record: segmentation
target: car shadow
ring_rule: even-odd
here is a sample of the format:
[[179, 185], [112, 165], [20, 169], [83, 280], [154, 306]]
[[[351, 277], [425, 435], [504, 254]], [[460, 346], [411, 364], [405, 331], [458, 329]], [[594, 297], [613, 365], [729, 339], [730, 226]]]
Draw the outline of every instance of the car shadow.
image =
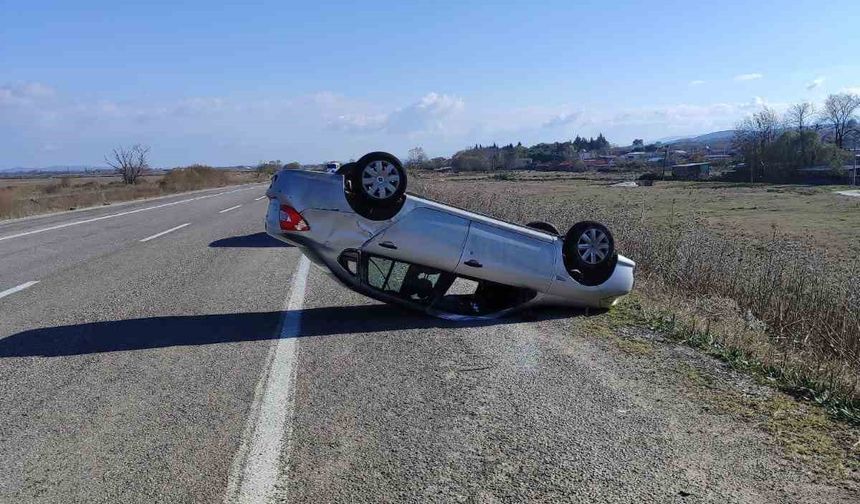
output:
[[215, 248], [257, 248], [280, 247], [288, 248], [293, 246], [287, 243], [282, 242], [263, 232], [246, 235], [230, 237], [217, 240], [210, 243], [209, 246]]
[[[14, 334], [0, 340], [0, 358], [27, 357], [58, 357], [110, 352], [267, 340], [278, 338], [284, 311], [184, 316], [169, 316], [97, 322], [33, 329]], [[326, 336], [437, 328], [480, 327], [524, 322], [524, 318], [515, 316], [499, 319], [458, 322], [444, 320], [388, 305], [383, 304], [340, 307], [302, 309], [300, 337]], [[538, 312], [528, 319], [542, 320], [589, 315], [585, 310], [551, 309]]]

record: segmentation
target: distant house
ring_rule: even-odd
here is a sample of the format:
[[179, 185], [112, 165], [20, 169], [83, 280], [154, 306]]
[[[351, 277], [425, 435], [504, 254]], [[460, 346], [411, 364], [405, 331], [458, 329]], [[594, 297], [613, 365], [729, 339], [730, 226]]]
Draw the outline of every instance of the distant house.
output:
[[688, 180], [699, 180], [704, 179], [710, 176], [710, 163], [686, 163], [672, 166], [672, 174], [675, 179]]

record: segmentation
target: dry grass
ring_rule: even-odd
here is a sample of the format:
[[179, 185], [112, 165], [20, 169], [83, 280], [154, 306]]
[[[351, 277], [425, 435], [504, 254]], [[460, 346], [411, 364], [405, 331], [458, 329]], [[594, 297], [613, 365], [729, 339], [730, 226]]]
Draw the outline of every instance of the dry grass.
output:
[[[820, 250], [833, 249], [834, 235], [826, 231], [839, 225], [821, 221], [822, 234], [805, 235], [747, 226], [742, 233], [727, 232], [697, 211], [663, 213], [665, 206], [655, 204], [659, 211], [648, 211], [642, 199], [623, 195], [623, 189], [581, 181], [530, 182], [486, 179], [478, 180], [466, 180], [431, 178], [410, 183], [433, 198], [516, 222], [545, 220], [565, 229], [580, 220], [592, 219], [604, 222], [613, 230], [619, 251], [637, 261], [637, 290], [648, 295], [648, 307], [638, 316], [645, 320], [666, 320], [666, 328], [695, 343], [719, 349], [718, 355], [740, 364], [746, 363], [775, 379], [786, 388], [812, 396], [843, 417], [860, 421], [860, 279], [848, 249], [837, 249], [837, 254], [819, 254]], [[695, 187], [685, 184], [685, 191], [717, 191], [719, 205], [747, 207], [750, 200], [779, 199], [784, 216], [795, 223], [819, 219], [818, 210], [810, 207], [804, 199], [826, 197], [851, 210], [854, 201], [845, 202], [830, 193], [810, 189], [807, 195], [787, 187], [777, 196], [766, 187], [753, 188], [723, 184]], [[677, 186], [647, 188], [653, 200], [678, 202]], [[701, 202], [715, 197], [701, 192], [691, 197]], [[860, 238], [860, 225], [844, 233]], [[737, 239], [749, 233], [751, 239]]]
[[229, 173], [224, 171], [201, 165], [194, 165], [180, 169], [176, 169], [169, 172], [158, 182], [163, 191], [174, 192], [185, 191], [208, 187], [214, 187], [226, 185], [230, 183], [231, 177]]
[[251, 182], [262, 181], [257, 173], [231, 172], [196, 165], [191, 167], [173, 170], [164, 175], [153, 175], [142, 177], [138, 183], [132, 185], [124, 184], [119, 177], [83, 177], [65, 176], [61, 178], [8, 179], [0, 179], [0, 218], [13, 218], [50, 212], [104, 205], [118, 202], [165, 195], [179, 192]]

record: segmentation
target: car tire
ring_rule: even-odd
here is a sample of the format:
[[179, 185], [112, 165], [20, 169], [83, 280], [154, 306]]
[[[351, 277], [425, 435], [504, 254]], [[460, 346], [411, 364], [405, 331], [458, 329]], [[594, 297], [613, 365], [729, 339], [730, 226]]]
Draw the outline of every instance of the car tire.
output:
[[534, 221], [527, 224], [526, 223], [526, 227], [543, 231], [557, 236], [561, 234], [556, 227], [549, 223], [540, 221]]
[[591, 286], [603, 283], [611, 276], [617, 262], [617, 255], [612, 234], [604, 225], [591, 221], [584, 221], [573, 225], [565, 236], [563, 244], [563, 258], [566, 269], [573, 278], [582, 284]]
[[382, 152], [372, 152], [359, 159], [346, 175], [348, 189], [354, 197], [358, 197], [371, 207], [388, 207], [396, 205], [401, 201], [405, 193], [407, 182], [407, 174], [398, 158], [388, 153]]

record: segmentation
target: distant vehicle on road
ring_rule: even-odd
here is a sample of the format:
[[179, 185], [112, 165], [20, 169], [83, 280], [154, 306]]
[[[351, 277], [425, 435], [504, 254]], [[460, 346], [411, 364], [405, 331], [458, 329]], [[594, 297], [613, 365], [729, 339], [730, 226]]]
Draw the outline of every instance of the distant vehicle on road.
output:
[[348, 288], [381, 301], [407, 306], [445, 319], [492, 318], [535, 305], [564, 305], [584, 307], [608, 307], [632, 290], [635, 262], [616, 253], [611, 232], [597, 222], [578, 222], [563, 236], [553, 225], [543, 222], [517, 225], [406, 193], [407, 174], [398, 158], [388, 153], [373, 152], [352, 163], [347, 163], [331, 174], [286, 169], [274, 175], [267, 193], [270, 201], [266, 218], [266, 230], [271, 236], [299, 247], [303, 253]]
[[336, 162], [330, 162], [325, 164], [325, 172], [328, 173], [333, 173], [337, 172], [341, 165], [340, 163]]

